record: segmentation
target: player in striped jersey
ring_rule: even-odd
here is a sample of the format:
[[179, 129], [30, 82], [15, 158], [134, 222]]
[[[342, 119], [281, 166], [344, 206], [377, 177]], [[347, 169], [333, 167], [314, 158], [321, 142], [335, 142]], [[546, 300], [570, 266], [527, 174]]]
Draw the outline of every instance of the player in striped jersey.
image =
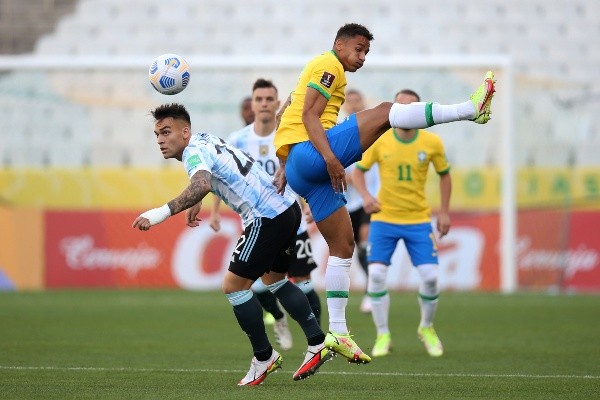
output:
[[[437, 245], [431, 223], [431, 210], [425, 198], [425, 188], [430, 164], [441, 178], [439, 183], [441, 203], [437, 218], [437, 228], [440, 239], [450, 230], [449, 208], [452, 183], [443, 143], [439, 136], [427, 130], [413, 129], [408, 130], [392, 128], [383, 134], [363, 155], [363, 159], [356, 164], [357, 168], [353, 173], [353, 181], [362, 196], [366, 211], [372, 212], [369, 238], [368, 259], [369, 263], [368, 294], [371, 298], [372, 315], [377, 331], [377, 336], [372, 354], [376, 357], [389, 355], [391, 347], [391, 336], [388, 323], [390, 300], [386, 282], [391, 258], [399, 241], [403, 241], [411, 260], [421, 279], [418, 298], [421, 316], [417, 334], [431, 356], [437, 357], [443, 354], [442, 344], [433, 327], [433, 321], [437, 308], [439, 294], [438, 283], [438, 262]], [[375, 199], [365, 185], [364, 172], [377, 164], [382, 185]], [[395, 95], [395, 103], [406, 104], [420, 101], [418, 94], [406, 88]]]
[[280, 195], [273, 184], [272, 179], [250, 156], [219, 138], [205, 133], [192, 134], [190, 116], [184, 106], [176, 104], [158, 106], [152, 113], [155, 120], [156, 141], [165, 159], [172, 158], [182, 161], [190, 178], [190, 185], [178, 196], [161, 207], [144, 212], [133, 223], [133, 228], [144, 231], [185, 209], [187, 226], [194, 227], [200, 225], [198, 217], [202, 199], [210, 192], [220, 197], [227, 205], [241, 216], [244, 230], [234, 250], [228, 270], [225, 275], [222, 288], [233, 309], [239, 325], [249, 338], [254, 354], [249, 371], [237, 385], [257, 385], [263, 382], [267, 375], [279, 368], [283, 358], [270, 344], [264, 327], [261, 305], [250, 289], [254, 281], [262, 276], [265, 284], [276, 296], [288, 313], [300, 324], [307, 338], [308, 348], [303, 363], [293, 375], [294, 380], [302, 379], [315, 373], [319, 367], [333, 355], [324, 345], [325, 335], [318, 323], [303, 292], [286, 278], [286, 274], [295, 257], [296, 232], [300, 224], [301, 211], [294, 194]]
[[[274, 175], [278, 165], [278, 161], [273, 144], [276, 125], [276, 113], [280, 105], [277, 88], [272, 82], [261, 78], [255, 81], [252, 88], [251, 105], [255, 118], [254, 122], [239, 130], [232, 133], [227, 141], [248, 154], [270, 175]], [[306, 295], [316, 318], [320, 323], [320, 299], [313, 286], [310, 275], [312, 270], [316, 268], [316, 264], [312, 255], [312, 250], [306, 218], [302, 218], [300, 226], [297, 232], [296, 245], [297, 260], [289, 267], [288, 276]], [[280, 308], [274, 295], [270, 292], [260, 278], [251, 286], [264, 309], [275, 318], [274, 327], [275, 338], [280, 347], [284, 350], [289, 350], [292, 346], [292, 336], [287, 323], [287, 319]], [[219, 200], [214, 200], [210, 220], [210, 226], [216, 231], [220, 230]], [[310, 211], [303, 201], [304, 213], [310, 218]], [[294, 192], [289, 189], [290, 194]]]

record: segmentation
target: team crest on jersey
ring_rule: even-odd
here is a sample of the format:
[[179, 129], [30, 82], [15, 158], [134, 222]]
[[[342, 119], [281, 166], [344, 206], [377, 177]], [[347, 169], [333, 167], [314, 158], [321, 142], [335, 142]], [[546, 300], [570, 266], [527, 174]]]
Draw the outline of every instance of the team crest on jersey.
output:
[[427, 159], [427, 155], [425, 151], [419, 151], [418, 154], [418, 160], [421, 164], [425, 163]]
[[332, 74], [328, 72], [324, 72], [320, 82], [320, 84], [324, 86], [324, 87], [331, 88], [331, 84], [332, 86], [334, 79], [335, 81], [335, 76]]
[[268, 155], [269, 153], [269, 145], [261, 145], [263, 144], [259, 145], [259, 153], [261, 157], [264, 157]]

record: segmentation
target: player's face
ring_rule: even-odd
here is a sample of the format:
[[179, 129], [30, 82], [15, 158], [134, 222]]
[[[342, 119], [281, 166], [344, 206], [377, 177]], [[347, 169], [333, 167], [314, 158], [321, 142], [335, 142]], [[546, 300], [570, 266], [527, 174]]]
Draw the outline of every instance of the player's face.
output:
[[345, 96], [345, 100], [343, 105], [345, 109], [348, 114], [352, 114], [363, 110], [366, 108], [363, 100], [362, 96], [356, 93], [351, 93]]
[[395, 101], [396, 103], [405, 104], [409, 104], [415, 102], [419, 101], [418, 100], [415, 96], [407, 93], [400, 93], [396, 96]]
[[261, 120], [261, 122], [266, 123], [275, 120], [276, 112], [279, 109], [280, 103], [277, 97], [277, 91], [273, 88], [258, 88], [254, 90], [252, 97], [252, 110], [255, 116], [255, 120]]
[[156, 136], [156, 140], [164, 159], [175, 158], [181, 162], [183, 151], [189, 142], [190, 132], [190, 127], [185, 121], [170, 117], [157, 121], [156, 120], [154, 132]]
[[335, 43], [335, 51], [339, 59], [343, 66], [345, 71], [354, 72], [362, 67], [365, 61], [367, 55], [370, 49], [370, 43], [368, 39], [363, 36], [358, 35], [352, 38], [344, 38], [338, 39]]
[[245, 124], [247, 125], [253, 122], [255, 117], [253, 112], [252, 109], [251, 100], [244, 100], [242, 104], [241, 105], [240, 114]]

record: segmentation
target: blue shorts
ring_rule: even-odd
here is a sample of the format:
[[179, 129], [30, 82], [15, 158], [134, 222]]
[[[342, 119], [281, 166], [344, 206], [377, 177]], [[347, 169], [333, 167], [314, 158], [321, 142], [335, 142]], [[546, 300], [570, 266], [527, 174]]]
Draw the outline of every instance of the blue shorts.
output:
[[[321, 221], [346, 204], [345, 196], [341, 193], [335, 193], [323, 158], [310, 141], [305, 141], [293, 145], [286, 162], [285, 170], [288, 183], [293, 190], [305, 199], [310, 207], [315, 222]], [[340, 124], [336, 125], [325, 132], [332, 150], [344, 167], [351, 165], [362, 158], [362, 152], [356, 116], [352, 114]]]
[[407, 224], [395, 224], [378, 221], [372, 221], [369, 229], [367, 259], [369, 263], [377, 262], [386, 265], [390, 265], [392, 256], [397, 246], [399, 240], [403, 240], [413, 266], [417, 266], [425, 264], [438, 264], [437, 246], [432, 228], [431, 223]]

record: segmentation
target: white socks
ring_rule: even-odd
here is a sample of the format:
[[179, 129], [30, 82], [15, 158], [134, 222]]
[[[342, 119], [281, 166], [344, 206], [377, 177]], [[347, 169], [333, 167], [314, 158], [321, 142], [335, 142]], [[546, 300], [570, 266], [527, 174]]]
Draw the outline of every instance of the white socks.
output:
[[418, 102], [407, 104], [394, 103], [390, 109], [389, 120], [392, 127], [404, 129], [420, 129], [429, 127], [438, 124], [463, 120], [472, 120], [475, 116], [475, 109], [472, 101], [467, 101], [463, 103], [450, 105], [442, 105], [435, 103]]
[[379, 263], [369, 264], [368, 275], [368, 282], [367, 291], [371, 300], [372, 312], [372, 316], [378, 335], [380, 334], [389, 333], [389, 317], [390, 297], [387, 288], [387, 276], [388, 268], [386, 265]]
[[329, 318], [329, 330], [334, 333], [347, 334], [349, 333], [347, 328], [345, 311], [348, 301], [348, 297], [350, 286], [350, 280], [349, 271], [352, 259], [342, 259], [331, 255], [328, 259], [325, 276], [325, 281], [327, 296], [327, 302]]
[[435, 315], [437, 309], [439, 293], [437, 282], [438, 280], [438, 264], [424, 264], [418, 266], [417, 270], [421, 278], [421, 282], [419, 288], [419, 295], [418, 299], [421, 313], [421, 317], [420, 326], [424, 327], [428, 327], [432, 326]]

